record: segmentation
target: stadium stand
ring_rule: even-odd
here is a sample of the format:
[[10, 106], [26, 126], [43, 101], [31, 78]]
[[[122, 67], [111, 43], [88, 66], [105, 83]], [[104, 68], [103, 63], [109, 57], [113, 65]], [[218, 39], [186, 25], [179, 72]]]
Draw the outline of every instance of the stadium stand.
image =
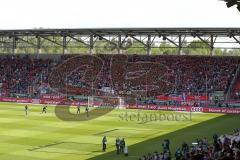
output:
[[[50, 59], [46, 60], [38, 59], [31, 59], [30, 57], [26, 56], [21, 57], [17, 56], [1, 56], [0, 59], [1, 60], [0, 67], [0, 82], [2, 85], [1, 90], [1, 94], [2, 96], [6, 96], [13, 97], [17, 95], [26, 95], [28, 92], [29, 87], [35, 85], [39, 84], [41, 80], [43, 81], [47, 81], [45, 75], [43, 74], [45, 69], [49, 68], [48, 64], [52, 63]], [[38, 79], [37, 77], [38, 77], [42, 77]], [[41, 72], [41, 76], [40, 75]]]
[[238, 80], [235, 84], [232, 92], [232, 96], [235, 100], [239, 100], [240, 98], [240, 81], [238, 77]]
[[[87, 55], [85, 56], [62, 56], [60, 60], [56, 61], [52, 59], [33, 59], [27, 56], [22, 57], [14, 56], [1, 56], [0, 71], [1, 95], [12, 97], [18, 95], [29, 95], [34, 98], [39, 97], [45, 85], [46, 88], [44, 92], [50, 92], [49, 85], [53, 88], [64, 88], [65, 84], [70, 87], [81, 88], [81, 91], [85, 91], [88, 93], [79, 93], [85, 95], [90, 94], [90, 90], [94, 89], [94, 94], [110, 94], [102, 89], [109, 88], [113, 90], [112, 95], [119, 95], [123, 96], [128, 95], [135, 95], [147, 97], [154, 97], [158, 95], [175, 94], [180, 94], [185, 93], [189, 95], [203, 95], [207, 92], [209, 95], [215, 91], [222, 91], [226, 92], [239, 64], [239, 58], [235, 57], [211, 57], [189, 56], [157, 56], [135, 55], [128, 56], [124, 55], [101, 55], [91, 56]], [[49, 80], [50, 73], [53, 74]], [[234, 93], [237, 89], [235, 86]], [[33, 94], [29, 94], [32, 90]]]

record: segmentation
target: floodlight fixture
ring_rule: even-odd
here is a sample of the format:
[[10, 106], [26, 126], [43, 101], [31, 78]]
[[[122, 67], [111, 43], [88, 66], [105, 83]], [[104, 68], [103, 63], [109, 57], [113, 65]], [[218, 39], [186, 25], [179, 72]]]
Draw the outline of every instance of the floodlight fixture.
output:
[[237, 4], [237, 0], [228, 0], [226, 1], [227, 3], [226, 4], [228, 8], [229, 8]]

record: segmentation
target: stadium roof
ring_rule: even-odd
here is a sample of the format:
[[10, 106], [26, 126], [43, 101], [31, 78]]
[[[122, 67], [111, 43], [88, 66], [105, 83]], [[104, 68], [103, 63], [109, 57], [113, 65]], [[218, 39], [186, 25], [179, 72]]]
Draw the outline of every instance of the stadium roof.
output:
[[50, 35], [48, 36], [55, 35], [74, 34], [89, 35], [93, 34], [110, 35], [122, 34], [123, 35], [157, 35], [161, 34], [176, 35], [182, 35], [180, 34], [189, 35], [195, 34], [206, 35], [207, 35], [229, 36], [229, 34], [240, 35], [240, 28], [98, 28], [96, 29], [87, 28], [83, 29], [37, 29], [15, 30], [0, 30], [0, 36], [9, 36], [13, 35], [20, 36], [25, 36], [46, 35]]
[[214, 48], [223, 48], [240, 49], [240, 28], [94, 28], [96, 29], [88, 28], [83, 29], [37, 29], [15, 30], [0, 30], [0, 48], [11, 48], [14, 53], [16, 48], [21, 44], [25, 47], [33, 47], [39, 50], [44, 46], [42, 42], [47, 41], [53, 45], [50, 47], [61, 46], [63, 49], [63, 54], [67, 48], [72, 46], [68, 44], [77, 43], [75, 46], [79, 46], [79, 42], [87, 48], [88, 48], [90, 53], [92, 53], [96, 41], [102, 40], [110, 44], [111, 48], [116, 49], [118, 53], [121, 53], [121, 50], [125, 48], [125, 49], [133, 45], [128, 45], [128, 42], [134, 43], [137, 42], [143, 46], [146, 50], [147, 54], [151, 54], [151, 50], [153, 47], [158, 48], [154, 44], [159, 44], [164, 41], [165, 42], [171, 43], [173, 47], [179, 49], [179, 54], [181, 54], [181, 49], [188, 47], [183, 43], [187, 42], [188, 43], [192, 41], [196, 38], [200, 41], [204, 43], [210, 48], [211, 52], [210, 54], [213, 55], [214, 53]]

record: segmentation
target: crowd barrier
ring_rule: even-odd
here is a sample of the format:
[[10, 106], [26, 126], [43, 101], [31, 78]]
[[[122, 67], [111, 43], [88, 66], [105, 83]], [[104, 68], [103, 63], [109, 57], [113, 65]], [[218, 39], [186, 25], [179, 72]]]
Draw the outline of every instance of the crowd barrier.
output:
[[240, 114], [240, 108], [223, 108], [211, 107], [213, 108], [207, 107], [202, 107], [184, 106], [166, 106], [148, 105], [130, 105], [126, 107], [129, 109], [137, 109], [154, 110], [162, 110], [177, 111], [194, 112], [211, 113], [215, 113], [232, 114]]
[[[135, 109], [154, 110], [161, 110], [178, 111], [195, 112], [210, 113], [214, 113], [233, 114], [240, 114], [240, 108], [230, 108], [204, 107], [183, 106], [168, 106], [148, 105], [127, 105], [126, 108], [129, 109]], [[0, 102], [7, 102], [26, 103], [42, 104], [61, 105], [80, 105], [84, 106], [88, 105], [88, 102], [70, 101], [66, 100], [66, 98], [64, 97], [41, 97], [40, 99], [22, 98], [1, 97], [0, 97]], [[97, 102], [94, 102], [93, 105], [96, 106], [100, 106], [101, 104]]]

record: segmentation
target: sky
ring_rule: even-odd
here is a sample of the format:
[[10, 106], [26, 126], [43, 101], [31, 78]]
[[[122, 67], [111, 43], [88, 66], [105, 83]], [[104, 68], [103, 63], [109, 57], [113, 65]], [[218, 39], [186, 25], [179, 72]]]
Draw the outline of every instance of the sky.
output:
[[0, 29], [20, 29], [49, 28], [142, 28], [146, 27], [151, 28], [172, 27], [170, 28], [179, 27], [240, 27], [240, 13], [235, 6], [231, 8], [227, 9], [225, 2], [217, 0], [0, 0]]

